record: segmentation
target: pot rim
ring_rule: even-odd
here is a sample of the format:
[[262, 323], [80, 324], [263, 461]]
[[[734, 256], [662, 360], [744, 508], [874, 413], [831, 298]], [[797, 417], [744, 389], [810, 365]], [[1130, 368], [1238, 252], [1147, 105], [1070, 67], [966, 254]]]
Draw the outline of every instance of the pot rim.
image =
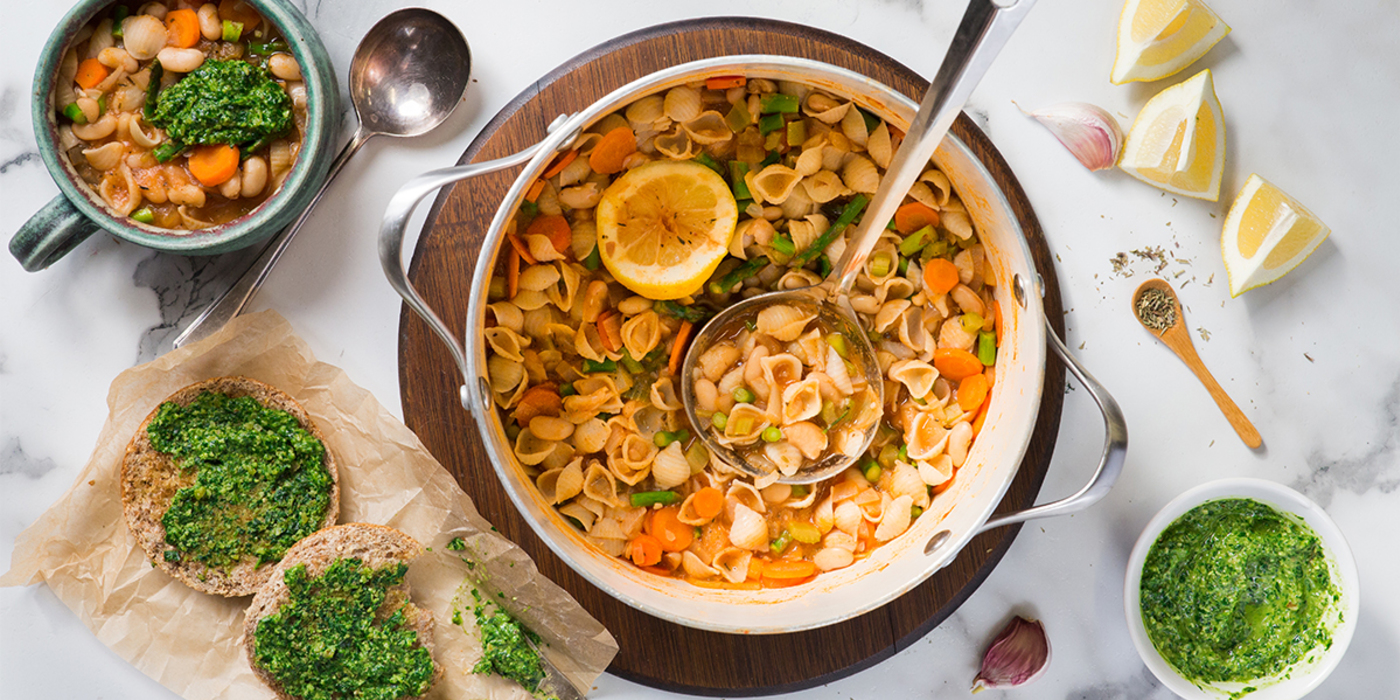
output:
[[[973, 519], [976, 525], [952, 534], [929, 551], [937, 551], [912, 575], [834, 613], [808, 611], [801, 621], [776, 623], [751, 620], [727, 623], [654, 605], [625, 590], [609, 577], [628, 574], [616, 557], [608, 557], [611, 571], [593, 570], [582, 556], [606, 557], [571, 528], [532, 489], [513, 462], [493, 453], [491, 462], [513, 504], [554, 554], [594, 585], [633, 608], [683, 626], [720, 632], [747, 634], [789, 633], [836, 624], [869, 612], [901, 596], [947, 565], [987, 522], [1009, 488], [1028, 446], [1043, 387], [1046, 357], [1044, 314], [1036, 280], [1030, 280], [1033, 291], [1015, 296], [1029, 342], [1021, 350], [1034, 360], [1032, 395], [1023, 395], [1017, 400], [1034, 402], [1028, 428], [1010, 451], [1015, 456], [992, 493], [982, 492], [961, 497], [960, 504], [975, 496], [981, 502]], [[802, 82], [843, 94], [907, 127], [918, 107], [916, 102], [883, 83], [845, 68], [809, 59], [772, 55], [750, 54], [709, 58], [677, 65], [633, 80], [555, 124], [507, 192], [488, 228], [475, 266], [465, 328], [478, 328], [484, 319], [486, 290], [505, 228], [534, 178], [591, 123], [637, 98], [706, 77], [738, 73], [750, 75], [801, 73]], [[463, 397], [490, 452], [513, 454], [495, 416], [495, 405], [485, 378], [484, 343], [478, 334], [467, 332], [465, 342], [466, 383]], [[753, 592], [694, 588], [716, 603], [813, 606], [811, 600], [799, 604], [787, 588]], [[950, 148], [973, 166], [976, 180], [994, 184], [990, 171], [955, 133], [948, 133], [935, 160]], [[853, 567], [823, 574], [830, 577], [870, 562], [904, 538], [938, 537], [945, 530], [939, 521], [922, 528], [929, 531], [916, 536], [913, 529], [875, 550], [875, 554]], [[1034, 263], [1018, 220], [1011, 214], [1015, 250], [998, 253], [1024, 260], [1034, 274]], [[1009, 213], [1013, 211], [1005, 191], [994, 186], [994, 199], [988, 206]], [[633, 578], [633, 582], [678, 602], [682, 600], [665, 586]], [[776, 594], [788, 590], [784, 599], [764, 600], [738, 594]], [[998, 288], [1011, 300], [1010, 279]], [[871, 103], [862, 98], [877, 93], [886, 101]], [[534, 517], [535, 507], [544, 512], [547, 518]], [[881, 562], [875, 569], [889, 568], [891, 562]], [[879, 574], [876, 569], [861, 575]]]
[[113, 0], [83, 0], [66, 14], [47, 39], [35, 69], [31, 98], [31, 118], [41, 157], [62, 196], [91, 221], [107, 232], [138, 245], [160, 251], [187, 254], [214, 254], [239, 249], [268, 236], [300, 212], [329, 167], [341, 110], [339, 90], [332, 61], [318, 35], [303, 15], [284, 0], [245, 0], [288, 39], [288, 48], [303, 69], [303, 81], [308, 93], [307, 124], [299, 152], [281, 189], [245, 215], [227, 223], [196, 231], [180, 233], [115, 216], [97, 193], [80, 176], [59, 145], [54, 93], [59, 64], [70, 46], [71, 38], [97, 15], [117, 3]]

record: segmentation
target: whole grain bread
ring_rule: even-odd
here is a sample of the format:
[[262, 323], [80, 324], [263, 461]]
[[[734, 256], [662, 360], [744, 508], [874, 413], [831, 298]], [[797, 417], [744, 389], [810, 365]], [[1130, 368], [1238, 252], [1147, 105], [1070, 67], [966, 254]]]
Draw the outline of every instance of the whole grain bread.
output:
[[[188, 558], [173, 562], [165, 560], [165, 552], [172, 548], [166, 542], [166, 532], [162, 519], [177, 491], [194, 483], [198, 471], [181, 469], [170, 456], [154, 449], [146, 429], [159, 410], [158, 406], [144, 420], [129, 444], [121, 466], [121, 493], [124, 514], [128, 527], [152, 563], [196, 590], [228, 597], [251, 596], [268, 581], [273, 569], [271, 564], [260, 565], [256, 557], [250, 556], [225, 570]], [[289, 395], [271, 386], [247, 377], [231, 376], [210, 379], [185, 387], [164, 400], [188, 407], [204, 390], [236, 397], [250, 396], [264, 406], [285, 411], [295, 417], [299, 425], [324, 445], [326, 439], [304, 408]], [[333, 526], [339, 514], [339, 486], [338, 471], [331, 451], [326, 449], [324, 465], [332, 478], [329, 506], [321, 528]]]
[[[299, 564], [306, 564], [308, 575], [317, 577], [338, 559], [358, 559], [366, 566], [376, 569], [402, 561], [407, 562], [421, 555], [424, 550], [421, 544], [408, 535], [387, 526], [362, 523], [350, 523], [323, 529], [302, 540], [288, 550], [281, 561], [273, 569], [271, 577], [255, 596], [245, 615], [244, 644], [249, 663], [256, 675], [284, 700], [298, 700], [294, 696], [288, 695], [274, 678], [255, 661], [255, 642], [257, 627], [262, 619], [277, 612], [290, 598], [290, 592], [285, 582], [285, 571]], [[411, 603], [409, 584], [405, 581], [390, 589], [381, 610], [388, 614], [402, 606], [405, 612], [407, 626], [417, 634], [418, 644], [432, 654], [434, 650], [434, 619], [432, 613]], [[434, 658], [434, 684], [443, 676], [443, 669]]]

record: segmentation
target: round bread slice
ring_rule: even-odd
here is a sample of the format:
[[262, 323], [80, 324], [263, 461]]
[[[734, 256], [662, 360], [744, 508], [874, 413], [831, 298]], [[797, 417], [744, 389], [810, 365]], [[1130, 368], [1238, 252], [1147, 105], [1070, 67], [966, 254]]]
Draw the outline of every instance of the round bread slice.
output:
[[[270, 579], [257, 593], [246, 613], [244, 627], [244, 644], [249, 663], [256, 675], [283, 700], [297, 700], [297, 696], [289, 695], [276, 679], [256, 662], [256, 636], [259, 623], [265, 618], [278, 612], [290, 599], [290, 591], [285, 581], [285, 572], [300, 564], [306, 564], [308, 576], [317, 577], [339, 559], [356, 559], [373, 570], [400, 562], [409, 562], [424, 553], [423, 546], [413, 538], [391, 527], [361, 523], [349, 523], [321, 530], [295, 544], [274, 568]], [[418, 607], [411, 602], [409, 584], [404, 581], [390, 588], [380, 611], [381, 617], [386, 617], [401, 606], [405, 611], [406, 627], [416, 633], [419, 646], [427, 649], [430, 655], [434, 653], [434, 618], [431, 612]], [[444, 675], [441, 665], [433, 659], [434, 674], [428, 690]]]
[[[165, 553], [174, 549], [166, 540], [166, 530], [162, 520], [177, 492], [195, 482], [196, 470], [183, 470], [171, 456], [156, 450], [146, 430], [159, 411], [158, 406], [143, 422], [129, 444], [121, 466], [121, 494], [126, 523], [150, 561], [163, 570], [196, 590], [230, 598], [255, 594], [271, 576], [273, 565], [259, 563], [256, 557], [249, 556], [227, 568], [212, 567], [191, 558], [167, 561]], [[188, 407], [204, 390], [235, 397], [252, 397], [262, 405], [291, 413], [300, 426], [325, 445], [326, 439], [304, 408], [289, 395], [271, 386], [247, 377], [231, 376], [210, 379], [185, 387], [164, 400]], [[328, 447], [323, 462], [331, 477], [329, 505], [320, 529], [334, 525], [339, 515], [339, 490], [338, 469]]]

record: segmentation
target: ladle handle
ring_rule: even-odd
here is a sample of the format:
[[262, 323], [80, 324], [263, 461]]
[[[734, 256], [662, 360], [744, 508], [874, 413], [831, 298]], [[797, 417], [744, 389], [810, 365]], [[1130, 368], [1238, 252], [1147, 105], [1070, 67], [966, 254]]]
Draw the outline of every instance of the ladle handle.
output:
[[980, 529], [979, 533], [1000, 527], [1045, 517], [1064, 515], [1080, 511], [1102, 499], [1111, 489], [1121, 473], [1125, 461], [1128, 439], [1126, 421], [1120, 407], [1109, 393], [1070, 352], [1046, 318], [1047, 337], [1050, 346], [1098, 405], [1103, 415], [1106, 435], [1099, 465], [1089, 482], [1076, 493], [1066, 498], [988, 520]]
[[837, 273], [836, 296], [844, 298], [848, 295], [873, 248], [906, 193], [926, 167], [935, 151], [992, 62], [1036, 0], [971, 0], [939, 70], [929, 87], [901, 147], [897, 150], [873, 199], [844, 254], [835, 267]]
[[[546, 140], [509, 156], [485, 162], [462, 165], [431, 171], [416, 177], [399, 189], [391, 199], [381, 224], [379, 240], [379, 253], [381, 264], [390, 284], [414, 312], [420, 316], [447, 346], [463, 378], [470, 377], [463, 343], [421, 297], [408, 279], [402, 256], [404, 233], [414, 209], [424, 198], [443, 187], [458, 181], [516, 166], [527, 162], [550, 141]], [[460, 398], [463, 406], [469, 410], [465, 385], [462, 385]]]

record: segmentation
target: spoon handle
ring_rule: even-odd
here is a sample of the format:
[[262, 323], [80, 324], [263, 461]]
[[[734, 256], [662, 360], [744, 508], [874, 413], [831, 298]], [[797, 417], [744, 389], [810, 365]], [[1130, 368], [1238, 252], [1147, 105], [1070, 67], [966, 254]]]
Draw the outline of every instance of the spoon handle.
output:
[[258, 257], [220, 298], [204, 310], [174, 341], [174, 347], [178, 348], [211, 335], [241, 313], [265, 281], [271, 269], [278, 261], [294, 237], [328, 189], [329, 185], [348, 161], [373, 134], [360, 128], [333, 161], [323, 182], [311, 201], [294, 222], [267, 243]]
[[849, 246], [835, 267], [837, 276], [836, 297], [845, 298], [853, 287], [859, 272], [908, 190], [927, 166], [930, 159], [962, 109], [971, 93], [1016, 28], [1034, 4], [1035, 0], [971, 0], [940, 68], [927, 91], [906, 137], [894, 157]]
[[1256, 449], [1262, 445], [1262, 437], [1253, 424], [1217, 381], [1201, 360], [1184, 329], [1175, 328], [1162, 335], [1162, 339], [1182, 360], [1203, 384], [1212, 398], [1244, 443], [1252, 449]]

